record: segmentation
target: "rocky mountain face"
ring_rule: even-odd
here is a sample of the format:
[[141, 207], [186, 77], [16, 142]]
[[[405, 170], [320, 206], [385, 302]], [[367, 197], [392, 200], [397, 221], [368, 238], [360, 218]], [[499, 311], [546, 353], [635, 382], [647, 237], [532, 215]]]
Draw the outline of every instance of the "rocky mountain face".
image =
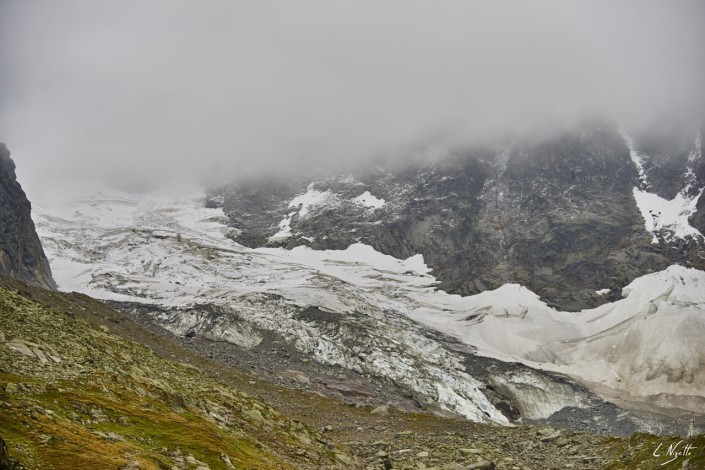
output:
[[[438, 161], [312, 178], [288, 177], [241, 181], [222, 185], [210, 191], [210, 206], [221, 207], [230, 219], [235, 241], [247, 246], [308, 246], [314, 249], [342, 249], [354, 243], [367, 243], [380, 252], [402, 259], [421, 253], [446, 292], [470, 295], [513, 282], [527, 286], [556, 308], [574, 310], [592, 307], [619, 296], [619, 289], [639, 276], [675, 263], [705, 269], [705, 250], [702, 236], [670, 237], [673, 227], [662, 224], [649, 231], [633, 191], [635, 187], [669, 201], [679, 194], [696, 206], [688, 214], [692, 228], [702, 229], [705, 222], [705, 164], [700, 149], [700, 132], [664, 130], [630, 138], [613, 125], [591, 121], [572, 131], [531, 140], [523, 139], [488, 147], [466, 149]], [[597, 293], [605, 288], [612, 293]]]
[[0, 274], [23, 280], [47, 288], [55, 288], [56, 285], [52, 277], [50, 267], [35, 229], [31, 216], [31, 205], [17, 180], [15, 172], [15, 165], [5, 144], [0, 143]]

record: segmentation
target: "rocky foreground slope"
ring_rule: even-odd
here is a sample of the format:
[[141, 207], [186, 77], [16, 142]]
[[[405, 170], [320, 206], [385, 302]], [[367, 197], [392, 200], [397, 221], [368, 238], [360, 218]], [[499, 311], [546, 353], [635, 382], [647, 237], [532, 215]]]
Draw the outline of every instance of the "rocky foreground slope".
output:
[[[126, 340], [110, 332], [109, 327], [95, 323], [109, 309], [87, 297], [39, 292], [19, 284], [4, 281], [0, 291], [0, 407], [1, 413], [0, 434], [9, 447], [10, 455], [28, 468], [322, 468], [353, 461], [349, 454], [337, 449], [315, 431], [280, 414], [259, 400], [216, 381], [191, 364], [165, 360], [143, 346]], [[121, 321], [113, 311], [108, 313], [113, 321]], [[33, 300], [37, 294], [49, 305]]]
[[55, 293], [0, 277], [0, 434], [8, 453], [0, 453], [0, 468], [50, 469], [119, 468], [125, 469], [144, 468], [209, 469], [248, 468], [493, 469], [557, 469], [634, 468], [697, 469], [705, 466], [705, 437], [660, 437], [642, 434], [619, 438], [538, 426], [499, 426], [474, 424], [468, 421], [400, 411], [384, 407], [354, 406], [319, 394], [288, 388], [262, 379], [260, 375], [239, 371], [181, 345], [166, 332], [150, 329], [84, 295]]

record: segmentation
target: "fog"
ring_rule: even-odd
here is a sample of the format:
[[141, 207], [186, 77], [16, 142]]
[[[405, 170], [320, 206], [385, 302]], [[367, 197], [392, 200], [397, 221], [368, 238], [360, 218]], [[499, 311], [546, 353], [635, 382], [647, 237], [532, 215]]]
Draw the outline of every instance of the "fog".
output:
[[419, 153], [433, 155], [505, 132], [530, 132], [563, 127], [585, 116], [604, 116], [634, 126], [670, 115], [700, 116], [705, 107], [705, 27], [705, 2], [699, 1], [390, 1], [339, 1], [131, 0], [1, 0], [0, 5], [0, 140], [8, 145], [30, 197], [52, 195], [58, 186], [96, 180], [135, 186], [150, 182], [233, 174], [244, 175], [324, 165], [345, 165], [377, 158], [417, 158]]

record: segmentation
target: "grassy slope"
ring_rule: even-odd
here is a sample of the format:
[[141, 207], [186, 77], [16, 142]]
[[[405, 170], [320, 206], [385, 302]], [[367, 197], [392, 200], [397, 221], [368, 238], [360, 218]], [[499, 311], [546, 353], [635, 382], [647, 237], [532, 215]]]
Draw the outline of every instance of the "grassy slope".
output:
[[303, 425], [288, 419], [257, 399], [219, 383], [190, 365], [166, 361], [145, 347], [113, 335], [104, 327], [96, 326], [55, 311], [0, 286], [0, 434], [10, 445], [10, 453], [30, 468], [116, 468], [138, 465], [142, 468], [169, 468], [174, 465], [195, 468], [202, 462], [213, 468], [228, 468], [227, 459], [237, 468], [318, 468], [332, 465], [335, 458], [332, 447]]
[[[667, 465], [660, 465], [669, 458], [655, 458], [652, 452], [663, 442], [660, 452], [679, 439], [638, 434], [629, 439], [608, 438], [581, 433], [564, 433], [563, 438], [550, 443], [541, 442], [541, 428], [530, 426], [507, 428], [477, 425], [466, 421], [392, 411], [390, 416], [371, 415], [369, 409], [346, 406], [339, 401], [310, 392], [286, 389], [204, 358], [87, 296], [42, 290], [0, 277], [0, 435], [7, 441], [11, 454], [29, 468], [196, 468], [200, 461], [212, 468], [228, 468], [224, 454], [235, 468], [354, 468], [364, 462], [371, 468], [380, 468], [381, 460], [373, 457], [385, 448], [396, 468], [417, 468], [418, 462], [440, 466], [454, 461], [465, 466], [483, 458], [497, 462], [497, 469], [592, 468], [680, 468], [689, 456], [690, 468], [705, 468], [705, 436], [687, 440], [696, 448]], [[45, 356], [47, 363], [12, 350], [7, 346], [19, 340], [32, 342], [41, 354], [60, 357], [60, 364]], [[313, 428], [332, 424], [333, 430], [324, 437], [294, 419], [300, 420]], [[481, 455], [464, 456], [460, 449], [471, 447], [481, 450]], [[255, 394], [275, 405], [284, 415], [265, 405]], [[349, 443], [345, 448], [333, 445], [332, 440]], [[429, 457], [416, 457], [419, 452], [428, 452]], [[359, 457], [355, 465], [349, 453]]]

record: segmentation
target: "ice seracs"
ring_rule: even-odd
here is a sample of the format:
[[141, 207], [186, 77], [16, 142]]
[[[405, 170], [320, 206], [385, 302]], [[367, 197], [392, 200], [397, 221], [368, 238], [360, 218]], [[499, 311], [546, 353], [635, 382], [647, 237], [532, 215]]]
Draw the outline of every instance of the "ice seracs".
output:
[[[222, 210], [204, 209], [202, 196], [179, 197], [169, 206], [158, 194], [122, 195], [118, 197], [102, 195], [72, 201], [63, 207], [36, 211], [37, 226], [60, 278], [60, 289], [79, 291], [101, 299], [124, 301], [163, 307], [156, 319], [166, 328], [181, 336], [204, 324], [208, 335], [244, 347], [252, 347], [261, 341], [257, 331], [272, 331], [320, 363], [339, 366], [367, 375], [386, 377], [445, 408], [475, 421], [507, 423], [507, 419], [485, 398], [479, 382], [462, 370], [459, 359], [435, 341], [425, 337], [420, 327], [403, 315], [406, 290], [433, 293], [435, 282], [420, 254], [403, 261], [377, 252], [371, 247], [357, 243], [344, 250], [314, 251], [302, 246], [289, 251], [278, 248], [248, 249], [225, 237]], [[346, 316], [332, 332], [301, 319], [299, 313], [306, 306]], [[206, 305], [217, 305], [223, 315], [208, 319]], [[388, 310], [403, 314], [389, 316]]]

